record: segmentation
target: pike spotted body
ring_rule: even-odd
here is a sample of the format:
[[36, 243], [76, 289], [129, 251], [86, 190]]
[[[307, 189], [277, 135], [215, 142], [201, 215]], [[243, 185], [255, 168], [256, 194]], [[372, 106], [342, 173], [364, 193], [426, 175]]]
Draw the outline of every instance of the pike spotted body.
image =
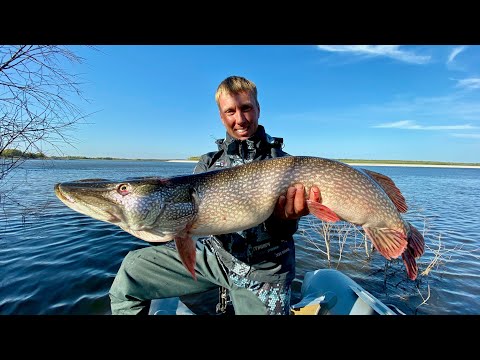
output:
[[342, 220], [361, 226], [378, 251], [387, 259], [402, 257], [410, 279], [415, 279], [418, 272], [416, 260], [424, 252], [424, 240], [419, 231], [401, 217], [408, 209], [402, 194], [389, 177], [369, 170], [359, 169], [338, 161], [319, 157], [289, 156], [252, 162], [244, 165], [197, 174], [165, 178], [155, 177], [132, 178], [119, 181], [100, 179], [88, 179], [55, 184], [55, 193], [62, 202], [72, 209], [96, 219], [117, 225], [134, 236], [149, 242], [164, 242], [174, 240], [181, 259], [188, 271], [195, 277], [195, 243], [192, 237], [197, 236], [225, 234], [250, 228], [262, 223], [272, 214], [279, 196], [286, 193], [288, 187], [298, 183], [303, 184], [307, 195], [313, 185], [321, 190], [321, 202], [306, 200], [310, 213], [324, 221], [333, 222]]

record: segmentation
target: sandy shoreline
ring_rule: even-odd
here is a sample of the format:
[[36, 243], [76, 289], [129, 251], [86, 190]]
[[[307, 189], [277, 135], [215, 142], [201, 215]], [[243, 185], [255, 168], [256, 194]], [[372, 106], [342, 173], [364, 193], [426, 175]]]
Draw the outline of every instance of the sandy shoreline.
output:
[[346, 163], [353, 166], [382, 166], [403, 167], [426, 167], [447, 168], [469, 168], [480, 169], [480, 166], [460, 165], [435, 164], [400, 164], [394, 163], [390, 164], [386, 163]]
[[174, 162], [189, 163], [196, 163], [199, 161], [193, 160], [166, 160], [166, 162]]
[[[414, 164], [384, 163], [367, 163], [345, 162], [348, 164], [354, 166], [382, 166], [405, 167], [424, 167], [447, 168], [467, 168], [480, 169], [480, 166], [459, 165], [425, 164]], [[192, 163], [197, 163], [197, 160], [167, 160], [167, 162], [171, 162]]]

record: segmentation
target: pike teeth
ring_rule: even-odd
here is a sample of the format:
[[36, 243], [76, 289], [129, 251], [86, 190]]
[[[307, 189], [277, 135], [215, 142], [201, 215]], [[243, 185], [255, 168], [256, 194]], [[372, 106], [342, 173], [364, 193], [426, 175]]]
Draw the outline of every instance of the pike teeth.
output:
[[110, 215], [110, 219], [109, 217], [106, 221], [113, 223], [121, 223], [122, 221], [118, 216], [109, 211], [106, 211], [107, 214]]
[[60, 195], [60, 199], [67, 201], [71, 203], [75, 203], [76, 201], [76, 200], [66, 193], [65, 193], [59, 188], [57, 188], [57, 194]]
[[67, 194], [62, 194], [66, 199], [72, 203], [74, 203], [77, 201], [69, 195]]

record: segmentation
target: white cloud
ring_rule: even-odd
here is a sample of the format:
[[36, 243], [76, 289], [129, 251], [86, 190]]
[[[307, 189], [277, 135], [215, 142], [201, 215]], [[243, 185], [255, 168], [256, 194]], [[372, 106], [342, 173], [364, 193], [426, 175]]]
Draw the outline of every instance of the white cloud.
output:
[[459, 54], [466, 49], [466, 46], [461, 46], [453, 49], [448, 58], [447, 63], [447, 64], [452, 62], [458, 54]]
[[433, 123], [437, 119], [454, 119], [459, 122], [470, 123], [477, 123], [480, 118], [480, 99], [477, 92], [472, 92], [458, 91], [451, 94], [439, 96], [419, 97], [408, 95], [398, 97], [392, 101], [386, 103], [374, 105], [365, 105], [361, 107], [361, 111], [375, 115], [375, 119], [408, 118], [423, 119], [424, 121], [428, 120], [429, 123]]
[[414, 130], [462, 130], [473, 129], [478, 128], [469, 124], [459, 125], [417, 125], [414, 121], [408, 120], [404, 120], [402, 121], [393, 122], [389, 123], [385, 123], [373, 126], [375, 128], [392, 128]]
[[429, 62], [431, 58], [430, 56], [421, 56], [405, 50], [401, 49], [399, 45], [317, 45], [318, 48], [325, 51], [336, 52], [345, 52], [352, 53], [356, 55], [377, 56], [385, 56], [409, 63], [422, 64]]
[[457, 87], [468, 89], [479, 89], [480, 87], [480, 78], [469, 78], [465, 79], [462, 79], [457, 81]]
[[480, 134], [465, 134], [457, 133], [453, 133], [452, 136], [456, 137], [465, 138], [469, 138], [480, 139]]

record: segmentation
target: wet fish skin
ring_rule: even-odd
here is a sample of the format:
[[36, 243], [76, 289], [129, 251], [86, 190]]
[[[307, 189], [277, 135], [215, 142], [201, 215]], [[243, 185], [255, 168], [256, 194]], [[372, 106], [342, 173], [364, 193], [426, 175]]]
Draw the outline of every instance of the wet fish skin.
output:
[[60, 200], [74, 210], [99, 220], [115, 224], [138, 238], [151, 242], [175, 241], [180, 257], [186, 267], [195, 278], [195, 243], [192, 236], [216, 235], [243, 230], [260, 224], [271, 215], [279, 196], [285, 193], [288, 187], [301, 182], [307, 195], [314, 184], [321, 190], [321, 203], [307, 202], [310, 212], [321, 220], [332, 222], [342, 220], [362, 226], [377, 250], [388, 259], [402, 257], [410, 279], [415, 279], [419, 270], [415, 260], [424, 252], [424, 237], [410, 224], [403, 219], [400, 213], [408, 210], [403, 195], [390, 178], [372, 171], [359, 169], [338, 161], [319, 157], [291, 156], [259, 161], [239, 166], [197, 174], [165, 178], [155, 177], [134, 178], [116, 181], [101, 179], [87, 179], [56, 184], [55, 193]]

